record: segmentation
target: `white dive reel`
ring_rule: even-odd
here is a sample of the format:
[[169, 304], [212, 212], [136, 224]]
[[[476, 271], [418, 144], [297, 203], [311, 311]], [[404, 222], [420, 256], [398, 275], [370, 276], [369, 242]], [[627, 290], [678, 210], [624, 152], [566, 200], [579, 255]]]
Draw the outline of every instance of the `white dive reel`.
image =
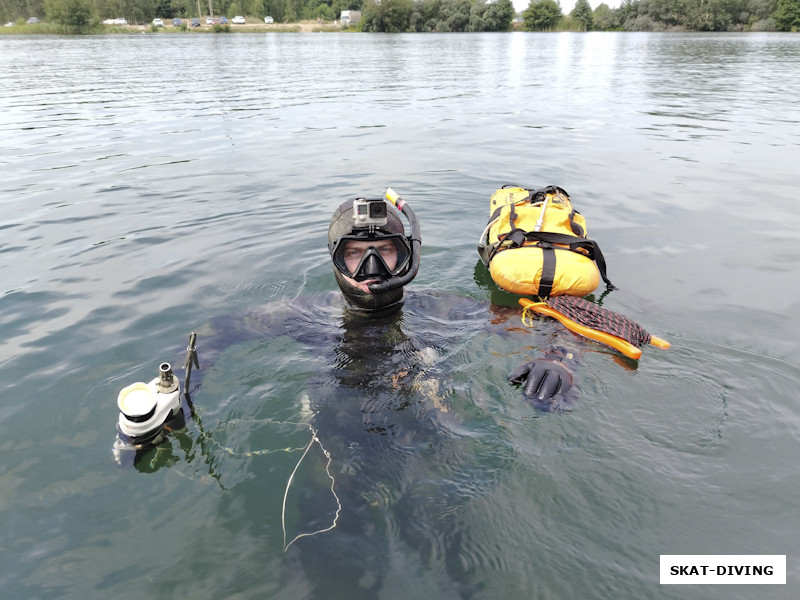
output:
[[118, 436], [113, 448], [114, 455], [118, 463], [122, 450], [138, 450], [148, 445], [155, 445], [163, 441], [163, 432], [175, 418], [183, 416], [180, 398], [180, 384], [178, 378], [173, 374], [170, 363], [163, 362], [159, 366], [159, 376], [148, 383], [136, 382], [126, 387], [119, 392], [117, 403], [120, 411], [117, 427]]

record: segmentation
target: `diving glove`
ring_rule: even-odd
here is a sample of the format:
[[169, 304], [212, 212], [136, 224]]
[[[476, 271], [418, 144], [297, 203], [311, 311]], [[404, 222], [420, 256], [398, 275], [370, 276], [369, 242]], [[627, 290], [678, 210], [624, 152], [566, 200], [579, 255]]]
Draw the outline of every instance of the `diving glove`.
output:
[[572, 404], [577, 398], [579, 393], [577, 388], [574, 384], [574, 374], [570, 367], [576, 365], [578, 361], [574, 354], [567, 351], [563, 348], [552, 348], [542, 357], [521, 365], [514, 369], [507, 379], [511, 385], [523, 385], [523, 397], [537, 409], [548, 412], [562, 412], [569, 411]]

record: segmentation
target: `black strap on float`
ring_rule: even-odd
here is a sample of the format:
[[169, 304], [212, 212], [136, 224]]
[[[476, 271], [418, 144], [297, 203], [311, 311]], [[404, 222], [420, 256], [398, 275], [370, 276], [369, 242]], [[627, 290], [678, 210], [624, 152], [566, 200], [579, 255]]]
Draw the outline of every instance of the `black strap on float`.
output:
[[547, 242], [541, 242], [537, 245], [542, 248], [542, 271], [538, 288], [538, 295], [541, 297], [549, 297], [553, 287], [556, 264], [556, 254], [553, 245]]
[[[519, 229], [514, 229], [502, 237], [499, 245], [494, 252], [523, 246], [524, 242], [538, 242], [534, 245], [543, 249], [543, 266], [539, 296], [546, 297], [551, 292], [555, 270], [555, 250], [559, 249], [582, 253], [596, 263], [602, 279], [606, 284], [608, 290], [618, 289], [610, 281], [607, 276], [605, 259], [597, 243], [593, 240], [585, 238], [576, 238], [567, 234], [544, 232], [529, 232]], [[545, 294], [542, 289], [543, 282], [547, 290]], [[555, 245], [566, 246], [566, 248], [560, 248]]]
[[570, 225], [573, 232], [576, 235], [583, 238], [585, 235], [584, 229], [577, 223], [574, 220], [574, 215], [579, 213], [573, 209], [569, 217]]
[[[529, 189], [513, 184], [506, 184], [500, 189], [513, 188], [518, 188], [528, 192], [528, 196], [519, 200], [513, 201], [510, 204], [509, 224], [513, 227], [517, 217], [516, 210], [515, 211], [516, 204], [530, 201], [532, 204], [534, 201], [534, 196], [539, 193]], [[502, 205], [493, 213], [489, 220], [490, 223], [499, 216], [504, 207]]]

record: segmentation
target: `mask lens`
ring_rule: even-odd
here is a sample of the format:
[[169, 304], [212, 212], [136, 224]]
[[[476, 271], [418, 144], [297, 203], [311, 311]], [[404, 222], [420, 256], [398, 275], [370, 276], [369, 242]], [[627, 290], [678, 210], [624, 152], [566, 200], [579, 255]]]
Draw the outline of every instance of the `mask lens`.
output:
[[408, 243], [403, 236], [396, 235], [372, 239], [366, 239], [355, 236], [345, 236], [338, 241], [333, 251], [333, 261], [338, 270], [347, 276], [359, 281], [370, 279], [386, 279], [401, 272], [406, 266], [410, 258]]

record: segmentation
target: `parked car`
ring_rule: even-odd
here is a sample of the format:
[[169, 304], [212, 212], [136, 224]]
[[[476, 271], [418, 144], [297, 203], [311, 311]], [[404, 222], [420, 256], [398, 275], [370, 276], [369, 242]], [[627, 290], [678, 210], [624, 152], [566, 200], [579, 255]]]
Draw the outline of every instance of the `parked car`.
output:
[[224, 17], [220, 17], [219, 22], [222, 25], [226, 25], [228, 24], [228, 20], [227, 18], [223, 16]]
[[180, 27], [182, 24], [182, 20], [179, 18], [173, 18], [173, 26], [176, 27]]
[[245, 24], [246, 22], [244, 17], [242, 16], [234, 16], [232, 20], [233, 25], [234, 24]]
[[127, 26], [128, 24], [127, 20], [124, 18], [116, 18], [118, 19], [114, 19], [114, 24], [117, 25], [122, 25]]
[[37, 24], [40, 22], [38, 18], [34, 17], [32, 17], [27, 20], [27, 24]]
[[273, 17], [269, 16], [266, 16], [264, 19], [265, 24], [270, 24], [274, 23], [274, 21]]
[[152, 24], [156, 27], [164, 27], [164, 23], [162, 19], [160, 18], [155, 18], [152, 22]]
[[191, 26], [194, 27], [200, 27], [201, 25], [199, 18], [192, 18], [191, 21]]
[[206, 24], [209, 25], [213, 25], [214, 23], [214, 19], [211, 17], [207, 17], [206, 20]]

